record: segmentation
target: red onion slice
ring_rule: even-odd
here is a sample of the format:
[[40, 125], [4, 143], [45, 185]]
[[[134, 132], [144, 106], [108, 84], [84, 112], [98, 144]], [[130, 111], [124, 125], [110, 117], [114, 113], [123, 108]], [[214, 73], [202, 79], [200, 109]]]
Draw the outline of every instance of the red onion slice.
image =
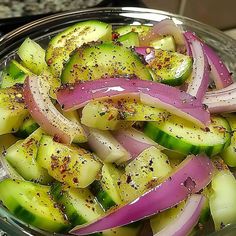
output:
[[206, 125], [210, 123], [210, 117], [208, 112], [200, 100], [176, 88], [163, 84], [155, 82], [137, 79], [117, 78], [106, 78], [93, 81], [88, 81], [81, 83], [77, 83], [70, 87], [66, 86], [58, 91], [57, 96], [58, 101], [62, 108], [66, 110], [74, 110], [82, 107], [92, 100], [97, 99], [101, 100], [104, 99], [118, 97], [134, 97], [143, 103], [148, 105], [169, 111], [169, 112], [187, 119], [201, 126]]
[[236, 112], [236, 83], [234, 83], [229, 86], [220, 90], [213, 91], [206, 93], [204, 100], [204, 102], [208, 107], [208, 108], [211, 113], [215, 113], [228, 112], [226, 113], [232, 112]]
[[159, 148], [160, 149], [165, 149], [159, 145], [155, 142], [146, 136], [145, 135], [145, 134], [133, 128], [129, 128], [131, 129], [121, 130], [119, 130], [115, 132], [113, 132], [113, 135], [118, 142], [129, 152], [133, 159], [135, 158], [140, 154], [146, 149], [152, 146], [155, 146]]
[[26, 78], [24, 85], [23, 93], [26, 105], [31, 115], [38, 124], [49, 134], [55, 137], [59, 141], [65, 143], [71, 143], [75, 137], [79, 138], [81, 142], [86, 142], [87, 138], [82, 127], [77, 123], [70, 121], [59, 112], [52, 103], [49, 94], [50, 86], [41, 77], [31, 76]]
[[143, 57], [145, 61], [146, 62], [148, 63], [155, 58], [155, 49], [151, 47], [135, 47], [135, 52], [142, 56], [143, 56]]
[[71, 232], [72, 234], [81, 235], [85, 235], [97, 232], [100, 232], [107, 229], [117, 227], [131, 223], [152, 215], [172, 207], [187, 198], [191, 194], [199, 192], [202, 189], [210, 182], [213, 174], [213, 164], [207, 157], [203, 155], [197, 156], [190, 156], [183, 161], [175, 171], [171, 174], [169, 178], [159, 185], [132, 202], [117, 209], [107, 214], [94, 222], [75, 227]]
[[193, 58], [193, 68], [192, 73], [189, 84], [188, 83], [187, 93], [191, 94], [191, 95], [196, 97], [201, 100], [202, 100], [208, 88], [210, 80], [209, 73], [209, 66], [207, 58], [204, 52], [203, 46], [201, 42], [196, 39], [193, 35], [189, 32], [185, 34], [186, 38], [191, 50]]
[[229, 71], [221, 59], [213, 49], [206, 44], [192, 32], [185, 32], [185, 34], [184, 34], [186, 38], [190, 38], [193, 40], [197, 40], [200, 42], [201, 42], [205, 55], [206, 53], [207, 59], [211, 69], [210, 74], [215, 83], [217, 89], [221, 89], [226, 87], [232, 84], [233, 82], [232, 76], [231, 75]]
[[141, 46], [148, 46], [150, 42], [159, 37], [161, 36], [159, 35], [172, 35], [174, 38], [177, 45], [181, 46], [185, 45], [185, 41], [182, 30], [180, 27], [175, 24], [173, 20], [169, 19], [165, 19], [155, 24], [150, 32], [145, 36], [141, 38], [140, 37], [140, 42]]
[[112, 163], [116, 162], [117, 163], [121, 163], [130, 160], [132, 157], [128, 151], [122, 146], [122, 144], [117, 141], [112, 135], [109, 131], [105, 131], [89, 128], [87, 129], [88, 133], [88, 142], [90, 146], [90, 147], [102, 161], [108, 163]]
[[178, 215], [176, 219], [174, 220], [168, 225], [160, 231], [153, 236], [180, 236], [189, 235], [189, 234], [193, 228], [197, 223], [199, 219], [202, 207], [203, 207], [205, 199], [205, 197], [199, 194], [195, 194], [191, 196], [190, 196], [187, 201], [182, 212]]

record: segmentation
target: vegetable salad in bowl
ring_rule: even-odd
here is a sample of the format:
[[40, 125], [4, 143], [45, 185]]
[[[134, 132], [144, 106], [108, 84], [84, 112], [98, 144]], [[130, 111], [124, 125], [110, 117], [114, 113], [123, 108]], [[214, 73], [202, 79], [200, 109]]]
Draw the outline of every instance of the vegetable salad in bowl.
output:
[[[3, 207], [19, 221], [46, 234], [55, 233], [78, 235], [102, 235], [106, 236], [143, 235], [197, 235], [220, 230], [230, 225], [236, 224], [236, 181], [232, 171], [236, 164], [236, 138], [234, 132], [236, 125], [236, 87], [231, 73], [219, 54], [198, 35], [192, 31], [184, 29], [171, 18], [166, 18], [152, 25], [148, 24], [115, 26], [109, 22], [96, 20], [86, 20], [75, 23], [51, 37], [49, 42], [41, 44], [27, 36], [17, 50], [17, 56], [8, 60], [1, 70], [0, 106], [1, 110], [0, 137], [1, 151], [0, 199]], [[210, 230], [208, 225], [213, 223]]]

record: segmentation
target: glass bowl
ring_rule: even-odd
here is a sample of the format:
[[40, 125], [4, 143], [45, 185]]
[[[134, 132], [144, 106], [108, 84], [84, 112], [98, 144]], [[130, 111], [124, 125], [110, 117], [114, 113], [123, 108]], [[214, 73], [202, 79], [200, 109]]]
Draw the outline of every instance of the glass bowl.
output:
[[[172, 18], [176, 24], [181, 25], [184, 30], [189, 30], [195, 32], [218, 52], [233, 74], [234, 79], [236, 79], [236, 41], [215, 28], [188, 18], [161, 11], [142, 8], [135, 8], [124, 7], [120, 8], [99, 8], [77, 11], [71, 11], [57, 14], [46, 17], [33, 22], [19, 28], [7, 34], [0, 38], [0, 69], [6, 65], [9, 60], [16, 57], [16, 51], [19, 45], [20, 45], [26, 36], [37, 41], [42, 45], [46, 45], [51, 37], [68, 26], [80, 21], [96, 19], [110, 23], [115, 27], [121, 26], [127, 24], [142, 24], [151, 25], [166, 18]], [[30, 226], [20, 221], [11, 215], [5, 208], [0, 205], [0, 234], [2, 236], [1, 229], [9, 235], [11, 236], [36, 235], [50, 235], [50, 234]], [[220, 231], [211, 235], [224, 235], [236, 235], [236, 225], [232, 225]], [[57, 236], [61, 234], [53, 234]]]

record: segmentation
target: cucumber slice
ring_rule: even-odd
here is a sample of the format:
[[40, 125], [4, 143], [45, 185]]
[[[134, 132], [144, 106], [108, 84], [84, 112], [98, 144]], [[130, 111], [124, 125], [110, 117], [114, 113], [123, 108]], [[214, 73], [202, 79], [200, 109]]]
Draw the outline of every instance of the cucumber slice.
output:
[[54, 76], [59, 77], [63, 68], [63, 64], [66, 63], [69, 58], [71, 53], [77, 48], [83, 45], [83, 44], [100, 40], [109, 41], [112, 39], [112, 29], [111, 25], [95, 20], [80, 22], [67, 28], [67, 29], [62, 32], [58, 34], [53, 38], [51, 40], [46, 51], [46, 60]]
[[164, 154], [158, 149], [153, 146], [143, 151], [136, 159], [135, 159], [128, 164], [125, 168], [125, 173], [121, 175], [120, 181], [118, 185], [121, 198], [124, 202], [129, 202], [137, 198], [150, 189], [157, 185], [165, 177], [170, 173], [172, 169], [169, 162], [168, 157]]
[[236, 167], [236, 115], [234, 114], [227, 114], [226, 118], [231, 128], [232, 132], [231, 140], [231, 144], [225, 149], [222, 151], [221, 156], [224, 161], [228, 166], [232, 167]]
[[87, 127], [94, 128], [101, 130], [115, 130], [132, 126], [133, 122], [124, 121], [122, 120], [118, 120], [118, 118], [119, 114], [117, 109], [111, 104], [108, 106], [102, 102], [98, 101], [93, 101], [95, 102], [90, 102], [83, 108], [82, 112], [81, 123], [87, 126]]
[[188, 78], [192, 71], [192, 61], [191, 57], [175, 52], [170, 52], [162, 50], [158, 49], [160, 50], [155, 50], [155, 58], [151, 61], [149, 62], [148, 67], [153, 71], [152, 75], [154, 76], [154, 80], [162, 83], [174, 86], [176, 86], [180, 85]]
[[89, 152], [84, 149], [78, 147], [68, 146], [54, 141], [52, 136], [43, 135], [40, 141], [37, 157], [37, 163], [42, 167], [48, 170], [48, 173], [57, 180], [64, 183], [72, 187], [78, 188], [85, 188], [94, 181], [101, 168], [101, 163], [95, 160], [93, 154]]
[[153, 233], [153, 235], [157, 233], [173, 222], [178, 216], [182, 212], [185, 205], [185, 201], [184, 201], [173, 207], [158, 214], [150, 218], [150, 223]]
[[17, 52], [23, 63], [28, 69], [34, 73], [34, 74], [39, 75], [42, 71], [47, 70], [47, 65], [45, 59], [45, 50], [38, 44], [34, 41], [29, 38], [26, 38], [19, 48]]
[[28, 69], [23, 66], [18, 62], [16, 60], [12, 60], [8, 65], [2, 72], [1, 81], [1, 88], [5, 88], [10, 87], [16, 84], [23, 84], [25, 79], [28, 75], [32, 74]]
[[81, 122], [85, 125], [89, 127], [104, 130], [116, 130], [120, 128], [123, 122], [146, 121], [162, 121], [164, 117], [168, 117], [169, 113], [163, 110], [157, 108], [142, 104], [136, 100], [131, 100], [119, 99], [121, 100], [97, 101], [91, 101], [83, 108], [82, 113]]
[[233, 175], [222, 162], [222, 161], [217, 160], [217, 162], [216, 166], [218, 169], [213, 178], [211, 184], [211, 190], [209, 200], [210, 209], [213, 220], [215, 225], [215, 230], [219, 230], [229, 224], [236, 224], [236, 210], [235, 206], [236, 198], [236, 181], [234, 176]]
[[175, 40], [174, 40], [173, 36], [165, 36], [161, 38], [159, 38], [150, 42], [150, 46], [154, 48], [155, 49], [159, 49], [169, 51], [175, 52], [176, 50]]
[[120, 35], [121, 36], [130, 32], [134, 32], [138, 33], [139, 37], [143, 37], [150, 31], [152, 27], [144, 25], [125, 25], [127, 26], [123, 26], [115, 29], [114, 32]]
[[6, 179], [0, 183], [0, 199], [10, 212], [21, 220], [34, 226], [49, 232], [59, 232], [64, 231], [68, 229], [68, 224], [60, 210], [56, 207], [49, 194], [50, 187], [36, 184], [35, 183], [18, 180]]
[[[6, 149], [15, 143], [15, 142], [19, 140], [14, 136], [11, 134], [0, 135], [0, 170], [1, 168], [1, 164], [4, 170], [4, 172], [3, 174], [7, 173], [7, 177], [10, 177], [14, 179], [21, 179], [23, 180], [22, 176], [19, 175], [15, 170], [7, 161], [4, 156], [6, 152]], [[2, 179], [3, 175], [2, 177], [0, 172], [0, 178]]]
[[141, 79], [146, 80], [152, 80], [150, 73], [137, 54], [130, 49], [120, 45], [114, 43], [108, 42], [100, 44], [90, 45], [86, 45], [78, 49], [65, 66], [62, 72], [61, 79], [62, 83], [71, 83], [82, 80], [82, 81], [99, 79], [105, 76], [128, 75], [135, 75]]
[[[60, 183], [57, 183], [51, 187], [51, 192], [54, 198], [63, 208], [69, 220], [73, 226], [79, 225], [90, 222], [104, 215], [104, 212], [100, 206], [91, 192], [87, 189], [79, 189], [63, 187]], [[117, 228], [110, 229], [100, 233], [92, 234], [95, 236], [123, 236], [127, 235], [132, 236], [137, 236], [141, 226], [140, 222], [134, 222], [136, 223]]]
[[24, 118], [28, 115], [28, 111], [25, 107], [23, 100], [22, 89], [18, 87], [10, 87], [12, 88], [8, 88], [0, 89], [0, 135], [9, 133], [13, 133], [17, 131], [23, 122]]
[[39, 128], [39, 126], [34, 120], [31, 116], [27, 116], [29, 117], [26, 117], [23, 123], [19, 128], [19, 129], [14, 135], [20, 138], [26, 138], [35, 131]]
[[44, 169], [37, 164], [36, 159], [38, 149], [38, 145], [40, 140], [43, 133], [42, 129], [38, 129], [27, 138], [25, 140], [21, 140], [17, 142], [10, 147], [6, 150], [5, 158], [16, 171], [25, 179], [31, 181], [35, 181], [44, 184], [46, 184], [52, 181], [52, 178], [48, 175], [47, 170]]
[[117, 41], [121, 43], [123, 46], [128, 47], [139, 47], [139, 38], [138, 33], [134, 32], [130, 32], [128, 33], [123, 35], [118, 38]]
[[57, 202], [62, 206], [72, 226], [80, 225], [94, 220], [100, 217], [104, 214], [104, 212], [100, 206], [91, 192], [87, 189], [82, 189], [70, 188], [66, 187], [59, 183], [57, 183], [53, 185], [51, 189], [51, 193], [55, 200]]
[[122, 203], [118, 190], [118, 184], [117, 184], [122, 172], [116, 167], [113, 164], [105, 163], [102, 168], [101, 178], [100, 180], [96, 180], [90, 185], [90, 189], [92, 193], [96, 196], [97, 200], [101, 205], [104, 210], [107, 210], [114, 206], [120, 205]]
[[212, 117], [212, 122], [205, 130], [201, 128], [196, 126], [192, 123], [179, 117], [171, 115], [164, 120], [160, 122], [149, 122], [145, 124], [144, 129], [144, 133], [149, 137], [161, 145], [169, 149], [177, 151], [184, 154], [198, 154], [202, 152], [206, 153], [209, 156], [213, 156], [221, 152], [225, 148], [229, 146], [231, 137], [230, 136], [230, 132], [231, 130], [228, 123], [224, 118], [220, 117]]

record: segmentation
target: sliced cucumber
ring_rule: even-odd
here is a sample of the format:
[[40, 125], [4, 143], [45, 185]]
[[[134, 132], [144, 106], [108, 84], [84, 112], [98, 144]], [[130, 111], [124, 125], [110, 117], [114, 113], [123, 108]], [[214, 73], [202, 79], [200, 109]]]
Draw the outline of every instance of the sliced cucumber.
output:
[[28, 75], [33, 74], [28, 69], [23, 66], [18, 62], [15, 60], [11, 60], [13, 61], [10, 61], [7, 67], [2, 71], [1, 82], [1, 88], [5, 88], [10, 87], [16, 84], [23, 84], [25, 79]]
[[139, 47], [139, 38], [138, 33], [134, 32], [130, 32], [128, 33], [123, 35], [118, 38], [117, 41], [121, 43], [123, 46], [128, 47]]
[[131, 100], [119, 99], [121, 100], [97, 101], [91, 101], [83, 108], [82, 113], [81, 122], [86, 126], [103, 130], [117, 130], [122, 126], [122, 122], [147, 121], [162, 121], [166, 117], [168, 117], [169, 113], [163, 110], [146, 105], [142, 104], [136, 100]]
[[82, 112], [81, 123], [89, 127], [98, 129], [103, 130], [115, 130], [132, 126], [133, 122], [124, 121], [122, 120], [118, 120], [119, 113], [117, 109], [115, 107], [110, 104], [108, 108], [103, 102], [95, 101], [94, 102], [90, 102], [83, 108]]
[[234, 114], [227, 114], [227, 116], [226, 118], [231, 128], [232, 132], [231, 143], [227, 148], [222, 151], [221, 156], [224, 161], [228, 166], [232, 167], [236, 167], [236, 115]]
[[54, 76], [59, 77], [63, 68], [63, 64], [66, 63], [69, 58], [71, 53], [77, 48], [83, 45], [83, 44], [100, 40], [109, 41], [112, 39], [112, 28], [109, 24], [94, 20], [89, 21], [80, 22], [67, 28], [67, 29], [58, 34], [53, 38], [51, 40], [46, 51], [46, 60]]
[[[1, 168], [1, 164], [3, 168], [5, 173], [2, 174], [6, 175], [4, 174], [7, 173], [6, 177], [10, 177], [14, 179], [23, 179], [23, 177], [18, 174], [15, 170], [7, 161], [4, 156], [6, 152], [6, 149], [12, 145], [19, 140], [14, 136], [11, 134], [0, 135], [0, 170]], [[0, 173], [0, 178], [2, 177]]]
[[[104, 212], [91, 192], [87, 189], [79, 189], [64, 187], [59, 183], [57, 183], [51, 187], [51, 192], [54, 198], [63, 208], [69, 220], [73, 226], [79, 225], [90, 222], [104, 215]], [[141, 224], [138, 222], [136, 222], [135, 225], [130, 224], [122, 227], [110, 229], [100, 233], [92, 234], [95, 236], [127, 236], [125, 235], [133, 236], [137, 236], [140, 229]]]
[[130, 159], [131, 157], [130, 155], [123, 147], [112, 135], [109, 131], [105, 131], [89, 128], [91, 129], [88, 129], [89, 134], [88, 135], [88, 143], [92, 151], [94, 151], [97, 156], [106, 163], [112, 163], [116, 162], [118, 164], [126, 161]]
[[121, 176], [119, 184], [119, 190], [121, 198], [124, 202], [129, 202], [137, 198], [147, 191], [155, 186], [162, 181], [164, 177], [170, 173], [172, 169], [169, 162], [168, 157], [164, 154], [158, 149], [153, 146], [143, 151], [136, 159], [135, 159], [128, 164], [125, 168], [125, 173]]
[[102, 236], [136, 236], [140, 235], [139, 232], [142, 224], [138, 222], [134, 222], [137, 224], [132, 223], [134, 224], [126, 225], [121, 227], [115, 228], [108, 230], [104, 231], [102, 234]]
[[31, 181], [35, 181], [44, 184], [48, 183], [52, 181], [52, 178], [48, 175], [47, 170], [46, 170], [39, 166], [40, 165], [36, 162], [36, 158], [38, 149], [38, 145], [40, 140], [43, 133], [42, 129], [38, 129], [27, 138], [25, 140], [21, 140], [17, 142], [10, 147], [6, 150], [5, 158], [16, 171], [25, 179]]
[[35, 130], [39, 128], [39, 126], [34, 120], [31, 116], [29, 116], [25, 118], [23, 123], [19, 128], [19, 129], [14, 135], [21, 138], [25, 138], [27, 137], [35, 131]]
[[154, 75], [154, 80], [163, 83], [174, 86], [176, 86], [180, 85], [188, 78], [192, 71], [192, 61], [191, 57], [175, 52], [170, 52], [162, 50], [158, 49], [160, 50], [155, 50], [155, 58], [151, 61], [149, 62], [148, 67], [153, 71], [152, 75]]
[[10, 87], [12, 88], [8, 88], [0, 89], [0, 135], [9, 133], [13, 133], [17, 131], [23, 122], [24, 118], [28, 115], [28, 111], [25, 107], [23, 100], [22, 89], [18, 87]]
[[220, 152], [230, 144], [230, 128], [228, 122], [224, 118], [220, 117], [212, 117], [212, 123], [205, 129], [196, 126], [192, 123], [174, 115], [170, 115], [169, 117], [164, 120], [160, 122], [150, 122], [146, 123], [144, 129], [144, 133], [149, 137], [161, 145], [169, 149], [177, 151], [184, 154], [198, 154], [203, 152], [210, 156], [213, 156]]
[[153, 233], [153, 235], [157, 233], [173, 222], [178, 216], [182, 212], [185, 205], [185, 203], [184, 201], [173, 207], [158, 214], [150, 218], [150, 223]]
[[66, 187], [59, 183], [57, 183], [51, 187], [51, 192], [56, 202], [57, 201], [62, 206], [72, 226], [80, 225], [94, 220], [100, 217], [104, 214], [104, 212], [100, 206], [91, 192], [87, 189], [82, 189], [70, 188]]
[[37, 163], [42, 167], [48, 170], [48, 173], [57, 180], [66, 184], [72, 187], [78, 187], [82, 188], [86, 187], [94, 181], [101, 168], [101, 163], [95, 160], [93, 155], [89, 152], [84, 149], [77, 147], [69, 146], [59, 143], [55, 142], [51, 136], [43, 135], [40, 141], [37, 157]]
[[173, 36], [165, 36], [161, 38], [159, 38], [150, 42], [150, 46], [156, 49], [159, 49], [169, 51], [175, 52], [176, 50], [175, 40], [174, 40]]
[[218, 169], [213, 178], [211, 184], [211, 190], [209, 200], [210, 209], [213, 220], [215, 225], [215, 229], [218, 230], [222, 229], [224, 227], [229, 224], [236, 224], [236, 210], [235, 206], [236, 198], [236, 181], [234, 176], [220, 160], [217, 160], [216, 166]]
[[151, 29], [151, 27], [150, 26], [142, 25], [125, 25], [127, 26], [123, 26], [115, 29], [114, 32], [115, 32], [122, 36], [122, 35], [126, 34], [130, 32], [134, 32], [138, 33], [139, 37], [144, 37]]
[[50, 187], [36, 184], [35, 183], [18, 180], [6, 179], [0, 183], [0, 199], [10, 212], [23, 221], [41, 229], [45, 230], [49, 232], [59, 232], [67, 230], [69, 225], [61, 212], [56, 206], [49, 195]]
[[96, 196], [97, 200], [101, 205], [104, 210], [107, 210], [114, 206], [119, 205], [122, 203], [118, 190], [118, 182], [122, 172], [116, 167], [112, 164], [105, 163], [102, 168], [101, 178], [100, 180], [96, 180], [90, 185], [90, 189], [92, 193]]
[[19, 48], [17, 52], [23, 63], [27, 68], [35, 74], [39, 75], [42, 71], [47, 70], [47, 65], [45, 59], [45, 50], [38, 44], [34, 41], [29, 38], [26, 38]]
[[151, 80], [152, 78], [149, 71], [146, 67], [142, 62], [138, 55], [130, 49], [118, 44], [108, 42], [100, 44], [86, 45], [78, 49], [65, 66], [61, 76], [62, 83], [71, 83], [82, 80], [82, 81], [99, 79], [105, 76], [109, 76], [124, 75], [124, 76], [131, 75], [135, 75], [141, 79], [146, 80]]

